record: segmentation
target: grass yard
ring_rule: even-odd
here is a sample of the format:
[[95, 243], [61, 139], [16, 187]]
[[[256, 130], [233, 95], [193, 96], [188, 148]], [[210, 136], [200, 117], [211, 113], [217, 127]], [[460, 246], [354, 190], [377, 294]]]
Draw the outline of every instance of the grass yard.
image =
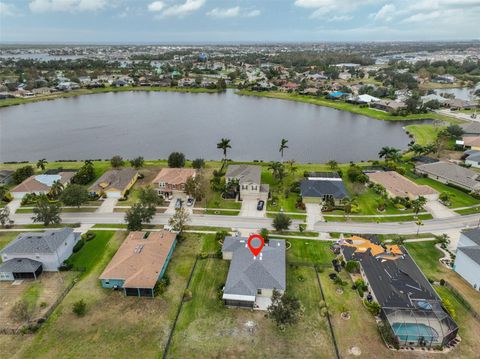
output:
[[[108, 243], [108, 248], [104, 251], [91, 271], [70, 292], [48, 321], [35, 336], [31, 344], [26, 343], [18, 354], [19, 358], [130, 358], [134, 357], [149, 358], [157, 358], [161, 356], [195, 257], [201, 245], [200, 237], [192, 235], [177, 245], [167, 272], [171, 282], [165, 293], [153, 299], [124, 297], [122, 293], [100, 288], [98, 277], [125, 237], [125, 232], [117, 232]], [[71, 312], [72, 304], [79, 299], [84, 299], [87, 303], [87, 311], [84, 317], [79, 318]]]
[[[69, 259], [73, 266], [73, 269], [84, 271], [83, 276], [88, 275], [93, 269], [104, 255], [106, 251], [110, 251], [111, 247], [110, 242], [114, 236], [119, 237], [125, 237], [124, 233], [112, 231], [92, 231], [96, 236], [91, 240], [86, 242], [84, 246], [77, 253], [73, 253]], [[111, 242], [115, 243], [116, 239]]]
[[[334, 354], [325, 318], [321, 317], [319, 303], [321, 299], [314, 270], [310, 268], [288, 269], [287, 289], [297, 294], [305, 308], [305, 314], [298, 324], [288, 328], [283, 332], [279, 331], [273, 322], [265, 317], [263, 312], [241, 309], [225, 308], [218, 295], [218, 290], [225, 282], [228, 270], [229, 262], [217, 259], [199, 260], [190, 286], [193, 296], [192, 300], [184, 303], [175, 330], [168, 357], [173, 358], [191, 357], [193, 352], [197, 357], [213, 358], [262, 357], [303, 358], [308, 357], [331, 358]], [[299, 281], [299, 276], [304, 281]]]
[[287, 251], [287, 262], [291, 263], [298, 262], [305, 262], [315, 264], [331, 264], [331, 260], [335, 257], [330, 249], [332, 242], [319, 241], [315, 240], [291, 239], [286, 240], [292, 245]]
[[[374, 222], [378, 223], [383, 222], [408, 222], [417, 221], [417, 217], [411, 214], [406, 214], [405, 216], [383, 217], [380, 216], [376, 217], [348, 217], [348, 221], [355, 222]], [[325, 220], [329, 222], [346, 222], [347, 218], [344, 216], [325, 216]], [[418, 219], [423, 220], [428, 220], [434, 218], [429, 214], [419, 214]]]
[[417, 125], [409, 125], [405, 127], [406, 131], [413, 136], [416, 143], [423, 146], [434, 143], [438, 133], [445, 127], [443, 127], [433, 124], [421, 124]]

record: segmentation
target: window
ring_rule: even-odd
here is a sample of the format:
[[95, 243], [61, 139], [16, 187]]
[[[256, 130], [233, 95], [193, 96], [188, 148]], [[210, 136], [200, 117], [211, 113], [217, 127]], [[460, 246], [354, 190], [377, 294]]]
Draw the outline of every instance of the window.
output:
[[262, 294], [262, 289], [257, 289], [257, 294], [260, 295]]

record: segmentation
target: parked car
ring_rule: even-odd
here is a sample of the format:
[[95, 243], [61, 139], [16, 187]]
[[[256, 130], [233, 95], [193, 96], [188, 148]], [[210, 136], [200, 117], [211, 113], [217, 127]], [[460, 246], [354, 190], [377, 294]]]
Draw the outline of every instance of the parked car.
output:
[[263, 210], [265, 202], [262, 200], [260, 200], [257, 205], [257, 210], [261, 211], [262, 210]]
[[194, 199], [191, 197], [190, 196], [187, 200], [187, 206], [192, 206], [194, 203]]
[[182, 206], [182, 200], [179, 198], [177, 198], [175, 205], [175, 209], [180, 209]]

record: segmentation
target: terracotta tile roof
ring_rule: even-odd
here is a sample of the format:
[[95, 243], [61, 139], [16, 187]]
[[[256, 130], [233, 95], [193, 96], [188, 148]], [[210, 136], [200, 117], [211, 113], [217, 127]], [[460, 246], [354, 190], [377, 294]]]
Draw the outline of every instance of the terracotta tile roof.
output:
[[418, 185], [405, 177], [394, 171], [388, 171], [382, 172], [367, 173], [370, 181], [382, 185], [390, 193], [394, 196], [398, 197], [421, 196], [438, 194], [438, 192], [428, 186], [424, 185]]
[[145, 238], [146, 232], [131, 232], [122, 244], [99, 278], [102, 279], [124, 279], [124, 288], [154, 288], [172, 246], [176, 238], [176, 234], [168, 231], [159, 231], [157, 232], [152, 232]]
[[194, 169], [188, 168], [162, 168], [156, 177], [152, 182], [156, 184], [163, 182], [167, 184], [176, 185], [187, 183], [186, 182], [189, 177], [195, 176], [196, 172]]
[[70, 182], [71, 178], [75, 175], [75, 172], [59, 172], [58, 174], [52, 175], [35, 175], [31, 176], [15, 187], [10, 192], [25, 192], [29, 193], [38, 192], [50, 192], [51, 184], [58, 179], [63, 185]]
[[[343, 246], [351, 247], [355, 247], [355, 252], [362, 253], [366, 253], [369, 249], [374, 257], [385, 254], [386, 255], [381, 257], [384, 259], [395, 259], [403, 254], [403, 253], [399, 246], [395, 245], [386, 245], [385, 248], [378, 244], [376, 244], [367, 239], [357, 236], [352, 236], [351, 238], [344, 241], [342, 243]], [[391, 258], [387, 257], [390, 253]]]

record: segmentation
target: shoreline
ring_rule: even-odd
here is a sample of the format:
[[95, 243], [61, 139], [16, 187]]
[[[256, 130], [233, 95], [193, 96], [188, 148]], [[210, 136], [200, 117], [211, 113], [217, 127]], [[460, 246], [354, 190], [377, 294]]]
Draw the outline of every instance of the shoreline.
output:
[[446, 116], [431, 112], [424, 114], [416, 114], [404, 116], [395, 116], [388, 113], [366, 107], [361, 107], [357, 105], [351, 104], [345, 102], [328, 100], [322, 98], [318, 98], [306, 95], [292, 94], [280, 92], [259, 92], [248, 90], [239, 90], [234, 93], [241, 96], [251, 96], [284, 100], [311, 104], [319, 106], [328, 107], [343, 111], [345, 111], [364, 116], [377, 120], [388, 121], [441, 121], [452, 123], [461, 123], [463, 122], [452, 117]]
[[27, 98], [11, 98], [0, 100], [0, 108], [4, 108], [24, 104], [47, 101], [50, 101], [58, 99], [97, 94], [135, 91], [156, 92], [167, 92], [190, 93], [220, 93], [226, 91], [222, 89], [194, 88], [166, 87], [136, 86], [125, 86], [123, 87], [111, 87], [88, 89], [80, 89], [67, 92], [61, 92], [49, 95]]

